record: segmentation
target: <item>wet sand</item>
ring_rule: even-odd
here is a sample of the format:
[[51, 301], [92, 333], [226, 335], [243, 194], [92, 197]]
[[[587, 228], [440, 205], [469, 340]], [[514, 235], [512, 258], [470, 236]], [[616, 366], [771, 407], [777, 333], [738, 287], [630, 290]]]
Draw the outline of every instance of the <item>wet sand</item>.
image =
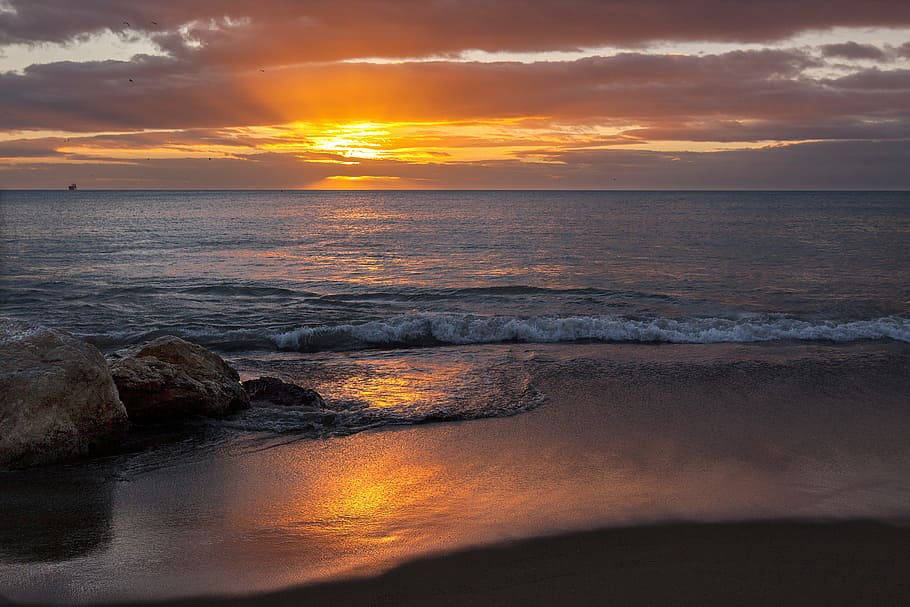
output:
[[519, 349], [537, 386], [550, 397], [540, 408], [513, 417], [393, 428], [322, 440], [215, 433], [117, 459], [0, 474], [0, 594], [26, 604], [94, 604], [122, 601], [178, 601], [191, 596], [259, 596], [280, 604], [472, 604], [533, 603], [704, 604], [703, 596], [724, 604], [818, 603], [876, 605], [907, 597], [902, 576], [908, 568], [908, 530], [879, 523], [819, 525], [764, 523], [743, 526], [736, 521], [910, 521], [910, 423], [905, 400], [910, 387], [910, 353], [903, 344], [781, 345], [770, 346], [545, 346]]
[[910, 605], [910, 528], [875, 522], [862, 522], [802, 523], [678, 524], [592, 531], [515, 542], [411, 562], [376, 577], [331, 582], [265, 594], [226, 598], [197, 598], [146, 604], [173, 607], [209, 604], [223, 606], [366, 605], [724, 605]]

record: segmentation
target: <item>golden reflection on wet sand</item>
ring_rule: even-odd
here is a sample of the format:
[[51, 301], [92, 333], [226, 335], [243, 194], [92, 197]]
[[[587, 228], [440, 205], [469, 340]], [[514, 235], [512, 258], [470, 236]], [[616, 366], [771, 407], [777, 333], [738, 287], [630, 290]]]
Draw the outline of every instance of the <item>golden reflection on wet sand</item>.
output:
[[[752, 510], [775, 509], [774, 496], [780, 479], [765, 471], [743, 463], [695, 461], [667, 470], [642, 473], [652, 462], [633, 465], [618, 453], [635, 449], [631, 444], [619, 444], [599, 450], [556, 446], [544, 437], [565, 432], [584, 437], [583, 420], [546, 429], [544, 415], [531, 415], [481, 422], [482, 429], [470, 423], [375, 432], [321, 444], [301, 442], [300, 447], [265, 452], [246, 465], [270, 472], [264, 484], [250, 469], [238, 474], [252, 484], [239, 494], [255, 495], [243, 518], [226, 521], [232, 534], [242, 528], [258, 530], [251, 534], [257, 541], [237, 551], [249, 560], [251, 551], [262, 551], [261, 558], [273, 561], [280, 557], [288, 569], [270, 574], [269, 584], [273, 587], [341, 573], [375, 573], [403, 559], [473, 544], [601, 523], [671, 518], [678, 513], [721, 518]], [[726, 494], [723, 504], [705, 497]], [[779, 498], [792, 506], [794, 495]]]
[[379, 433], [365, 441], [356, 438], [347, 446], [335, 441], [320, 445], [309, 443], [302, 451], [295, 449], [264, 453], [248, 464], [269, 474], [267, 479], [252, 479], [253, 469], [244, 465], [242, 475], [246, 486], [226, 497], [234, 502], [229, 518], [222, 523], [228, 533], [243, 537], [238, 544], [227, 546], [225, 556], [239, 559], [225, 566], [228, 570], [242, 567], [252, 559], [283, 564], [256, 581], [264, 587], [274, 587], [342, 572], [375, 572], [416, 549], [422, 552], [446, 549], [451, 538], [437, 525], [448, 517], [435, 515], [450, 499], [465, 499], [457, 485], [450, 490], [451, 479], [444, 463], [396, 446], [393, 433]]
[[[440, 475], [440, 466], [430, 464], [404, 464], [397, 462], [390, 466], [387, 460], [364, 462], [365, 465], [331, 481], [313, 496], [314, 501], [306, 505], [320, 523], [316, 527], [319, 533], [332, 536], [342, 550], [358, 553], [362, 548], [402, 541], [413, 532], [397, 522], [402, 512], [415, 508], [421, 508], [439, 496], [441, 488], [437, 485]], [[310, 526], [306, 531], [310, 533], [317, 530]]]

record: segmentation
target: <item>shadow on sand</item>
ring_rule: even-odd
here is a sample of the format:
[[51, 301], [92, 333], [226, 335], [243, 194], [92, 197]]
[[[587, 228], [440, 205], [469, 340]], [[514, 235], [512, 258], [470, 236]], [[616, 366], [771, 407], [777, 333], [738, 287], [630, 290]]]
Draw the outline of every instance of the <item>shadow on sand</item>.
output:
[[[113, 485], [111, 481], [66, 467], [55, 467], [50, 469], [7, 472], [0, 473], [0, 510], [3, 520], [0, 530], [0, 560], [24, 562], [46, 562], [66, 560], [84, 555], [107, 545], [111, 539]], [[0, 596], [0, 605], [5, 600]]]

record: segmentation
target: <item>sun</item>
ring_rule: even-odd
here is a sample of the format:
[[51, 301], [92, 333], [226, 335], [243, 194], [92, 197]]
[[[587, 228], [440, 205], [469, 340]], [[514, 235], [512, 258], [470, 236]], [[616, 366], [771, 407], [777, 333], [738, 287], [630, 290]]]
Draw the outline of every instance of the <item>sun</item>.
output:
[[385, 149], [392, 134], [386, 125], [369, 122], [358, 122], [345, 124], [325, 125], [314, 132], [311, 125], [300, 125], [301, 129], [300, 136], [304, 137], [310, 142], [311, 150], [336, 154], [345, 158], [371, 160], [382, 159], [387, 154]]

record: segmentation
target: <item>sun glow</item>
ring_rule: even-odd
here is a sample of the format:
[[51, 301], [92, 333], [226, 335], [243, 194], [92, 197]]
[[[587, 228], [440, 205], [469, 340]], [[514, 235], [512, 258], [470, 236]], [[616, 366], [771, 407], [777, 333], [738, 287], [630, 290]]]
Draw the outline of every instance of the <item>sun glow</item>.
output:
[[[9, 166], [51, 164], [128, 164], [147, 168], [147, 163], [184, 160], [214, 161], [207, 170], [211, 175], [220, 170], [218, 161], [234, 161], [232, 169], [258, 175], [262, 166], [279, 161], [288, 172], [290, 187], [305, 189], [357, 190], [392, 189], [431, 189], [440, 186], [439, 176], [442, 165], [489, 167], [499, 164], [547, 166], [546, 175], [553, 181], [562, 179], [567, 156], [617, 149], [654, 152], [723, 151], [761, 147], [770, 142], [725, 142], [648, 139], [647, 125], [563, 123], [543, 115], [479, 120], [306, 122], [256, 126], [93, 133], [72, 133], [56, 131], [0, 134], [0, 142], [9, 144], [3, 161]], [[74, 173], [73, 180], [92, 183], [90, 178]], [[299, 167], [300, 178], [290, 174]]]
[[353, 124], [341, 125], [322, 130], [319, 134], [309, 138], [316, 150], [337, 154], [347, 158], [376, 159], [381, 158], [383, 154], [383, 147], [391, 133], [381, 125], [370, 123], [357, 123]]
[[622, 129], [614, 126], [598, 127], [553, 124], [547, 117], [530, 116], [526, 117], [468, 121], [376, 122], [328, 123], [324, 122], [296, 122], [285, 125], [247, 128], [249, 134], [264, 141], [257, 146], [260, 150], [277, 153], [295, 153], [303, 163], [356, 164], [367, 161], [391, 161], [412, 164], [443, 164], [505, 160], [539, 163], [547, 162], [541, 150], [565, 147], [577, 148], [640, 144], [640, 139], [622, 137]]

